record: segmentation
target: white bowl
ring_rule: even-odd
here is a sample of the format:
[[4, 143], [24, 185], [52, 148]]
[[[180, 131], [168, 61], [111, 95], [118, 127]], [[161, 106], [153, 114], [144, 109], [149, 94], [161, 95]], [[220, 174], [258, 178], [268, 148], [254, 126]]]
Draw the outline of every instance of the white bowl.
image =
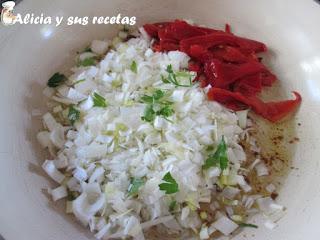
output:
[[[271, 50], [270, 59], [272, 69], [280, 78], [282, 91], [289, 97], [292, 90], [297, 90], [303, 95], [303, 103], [295, 119], [303, 125], [296, 128], [300, 141], [295, 149], [293, 164], [299, 170], [292, 170], [287, 178], [281, 191], [279, 201], [287, 207], [287, 213], [279, 223], [279, 227], [272, 231], [267, 230], [262, 226], [257, 230], [246, 230], [247, 238], [242, 233], [234, 239], [256, 239], [263, 240], [271, 239], [286, 240], [319, 239], [320, 230], [318, 224], [320, 217], [320, 173], [319, 160], [320, 130], [319, 126], [320, 118], [320, 34], [318, 30], [320, 22], [320, 6], [312, 0], [274, 0], [264, 1], [244, 0], [240, 1], [226, 0], [206, 0], [198, 1], [186, 0], [172, 1], [168, 0], [154, 1], [147, 0], [133, 1], [120, 0], [108, 1], [93, 0], [89, 1], [47, 1], [22, 1], [15, 9], [15, 13], [43, 13], [47, 16], [105, 16], [118, 14], [136, 16], [139, 24], [176, 18], [193, 19], [198, 23], [222, 28], [225, 22], [230, 23], [237, 34], [265, 42]], [[70, 67], [76, 50], [83, 48], [92, 40], [115, 35], [116, 26], [104, 25], [84, 26], [63, 24], [59, 27], [40, 25], [27, 25], [1, 26], [0, 33], [0, 72], [1, 76], [0, 87], [1, 130], [0, 145], [0, 233], [7, 240], [48, 240], [93, 239], [92, 235], [60, 210], [58, 206], [49, 202], [42, 189], [51, 184], [44, 175], [39, 175], [39, 165], [45, 157], [35, 140], [35, 134], [41, 126], [39, 117], [30, 116], [32, 109], [44, 109], [42, 90], [49, 76], [55, 72]]]

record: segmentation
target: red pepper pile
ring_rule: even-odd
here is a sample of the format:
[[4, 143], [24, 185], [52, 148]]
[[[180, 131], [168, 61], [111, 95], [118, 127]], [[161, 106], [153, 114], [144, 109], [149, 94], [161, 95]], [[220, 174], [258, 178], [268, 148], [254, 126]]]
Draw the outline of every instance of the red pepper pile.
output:
[[229, 108], [236, 111], [248, 108], [252, 108], [256, 113], [273, 122], [279, 121], [295, 110], [301, 102], [301, 96], [296, 92], [294, 92], [296, 99], [277, 102], [264, 102], [257, 97], [264, 86], [271, 86], [276, 80], [276, 76], [265, 67], [260, 61], [256, 54], [267, 51], [266, 45], [260, 42], [236, 36], [231, 33], [230, 26], [226, 25], [225, 31], [218, 30], [195, 26], [191, 25], [184, 21], [176, 20], [173, 22], [168, 22], [149, 24], [145, 24], [144, 27], [149, 36], [155, 39], [153, 46], [154, 51], [169, 51], [178, 50], [184, 52], [189, 55], [192, 59], [189, 64], [189, 70], [197, 72], [197, 76], [196, 80], [200, 81], [202, 87], [206, 87], [209, 83], [212, 87], [208, 93], [208, 99], [217, 101]]

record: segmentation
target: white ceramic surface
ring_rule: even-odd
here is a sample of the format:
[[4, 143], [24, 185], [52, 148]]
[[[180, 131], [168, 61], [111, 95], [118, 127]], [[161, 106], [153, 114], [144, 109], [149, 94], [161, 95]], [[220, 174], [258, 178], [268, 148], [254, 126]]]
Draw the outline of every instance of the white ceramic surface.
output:
[[[188, 0], [144, 0], [134, 1], [116, 0], [112, 1], [92, 0], [46, 1], [40, 0], [28, 1], [24, 0], [16, 7], [15, 12], [25, 13], [29, 12], [40, 13], [50, 16], [92, 16], [96, 15], [107, 16], [119, 13], [136, 16], [139, 24], [149, 22], [179, 18], [192, 19], [199, 23], [214, 27], [221, 27], [227, 22], [233, 26], [236, 33], [265, 42], [272, 50], [270, 55], [272, 67], [281, 80], [282, 90], [290, 95], [290, 90], [299, 90], [303, 97], [303, 104], [295, 119], [303, 124], [297, 130], [300, 141], [295, 150], [294, 165], [300, 169], [291, 171], [280, 194], [280, 202], [288, 208], [287, 214], [280, 222], [280, 226], [272, 232], [261, 227], [257, 230], [246, 230], [247, 239], [241, 234], [234, 239], [283, 240], [320, 240], [320, 172], [319, 161], [320, 129], [318, 125], [320, 121], [320, 6], [311, 0], [244, 0], [240, 1], [228, 0], [204, 0], [200, 1]], [[70, 65], [76, 50], [83, 48], [91, 40], [111, 36], [115, 33], [115, 27], [107, 26], [62, 26], [58, 27], [38, 25], [17, 25], [8, 27], [0, 26], [0, 127], [0, 233], [7, 240], [78, 240], [93, 239], [91, 234], [77, 224], [72, 223], [72, 219], [59, 211], [57, 206], [49, 202], [47, 197], [41, 190], [52, 183], [38, 173], [38, 166], [44, 157], [35, 140], [35, 135], [41, 125], [38, 117], [31, 117], [31, 109], [44, 109], [41, 92], [49, 76], [58, 70], [65, 69]]]

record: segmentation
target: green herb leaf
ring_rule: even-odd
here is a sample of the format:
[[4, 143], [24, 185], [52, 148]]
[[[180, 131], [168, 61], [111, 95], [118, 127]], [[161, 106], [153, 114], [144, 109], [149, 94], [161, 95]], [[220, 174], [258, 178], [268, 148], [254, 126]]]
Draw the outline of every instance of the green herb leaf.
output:
[[159, 100], [165, 96], [165, 92], [159, 89], [155, 91], [152, 96], [144, 95], [141, 97], [141, 101], [145, 103], [149, 103], [151, 104], [156, 103], [160, 103]]
[[141, 101], [145, 103], [150, 103], [151, 105], [154, 101], [154, 100], [153, 96], [144, 95], [141, 97]]
[[153, 97], [153, 99], [156, 101], [160, 100], [161, 98], [165, 96], [165, 92], [159, 89], [158, 89], [154, 92]]
[[130, 196], [134, 196], [138, 194], [139, 189], [144, 183], [144, 181], [142, 179], [138, 178], [133, 178], [132, 177], [131, 182], [128, 188], [128, 195]]
[[147, 105], [144, 111], [144, 115], [141, 118], [143, 121], [150, 122], [154, 121], [156, 114], [155, 116], [155, 111], [153, 109], [153, 105]]
[[175, 193], [179, 191], [179, 187], [178, 184], [174, 178], [172, 177], [170, 172], [167, 172], [163, 178], [162, 180], [166, 182], [164, 183], [159, 184], [159, 186], [160, 190], [165, 191], [166, 194], [171, 194]]
[[227, 147], [224, 138], [224, 136], [222, 136], [222, 139], [217, 148], [217, 149], [214, 154], [209, 155], [208, 159], [206, 160], [204, 165], [202, 167], [203, 169], [207, 169], [213, 166], [217, 166], [219, 165], [221, 170], [225, 170], [228, 166]]
[[[169, 65], [168, 65], [166, 70], [168, 74], [168, 78], [167, 79], [162, 76], [162, 80], [164, 83], [168, 83], [170, 82], [176, 86], [185, 87], [191, 87], [192, 85], [192, 75], [187, 73], [188, 72], [180, 72], [174, 73], [173, 69], [171, 64]], [[184, 84], [180, 84], [177, 79], [177, 77], [189, 77], [189, 83], [188, 85]]]
[[132, 72], [137, 73], [137, 65], [136, 61], [132, 61], [130, 68]]
[[82, 66], [85, 67], [95, 65], [96, 63], [95, 57], [89, 57], [91, 58], [86, 58], [83, 60], [78, 62], [78, 66]]
[[161, 76], [162, 82], [165, 83], [170, 83], [170, 81], [162, 75]]
[[95, 92], [92, 97], [93, 99], [93, 104], [94, 102], [93, 106], [96, 107], [107, 107], [107, 103], [104, 97], [103, 97], [97, 93]]
[[169, 212], [173, 212], [176, 206], [176, 202], [177, 203], [175, 200], [171, 202], [169, 206]]
[[62, 84], [66, 79], [65, 75], [63, 74], [61, 74], [57, 72], [58, 73], [53, 74], [49, 79], [47, 83], [47, 86], [53, 88], [58, 86]]
[[69, 120], [72, 125], [78, 120], [80, 119], [80, 111], [73, 106], [72, 105], [69, 107], [68, 118]]
[[174, 111], [171, 106], [165, 105], [167, 106], [162, 107], [159, 111], [156, 112], [156, 115], [165, 117], [166, 118], [172, 116], [174, 113]]
[[254, 224], [246, 223], [238, 223], [239, 227], [245, 227], [258, 228], [258, 226]]
[[212, 146], [208, 146], [206, 149], [206, 151], [213, 151], [214, 149], [214, 147]]
[[192, 78], [192, 74], [188, 73], [190, 72], [182, 71], [177, 72], [175, 73], [176, 77], [185, 77]]
[[170, 101], [162, 100], [166, 93], [162, 90], [159, 89], [154, 92], [152, 96], [144, 95], [141, 97], [141, 101], [148, 104], [145, 109], [144, 114], [144, 116], [142, 116], [142, 120], [149, 122], [152, 122], [155, 118], [157, 116], [161, 116], [166, 119], [166, 120], [171, 122], [172, 121], [166, 118], [172, 115], [173, 115], [174, 111], [172, 107], [170, 105], [174, 104]]
[[85, 79], [81, 79], [77, 81], [73, 84], [75, 85], [76, 84], [78, 84], [85, 81]]

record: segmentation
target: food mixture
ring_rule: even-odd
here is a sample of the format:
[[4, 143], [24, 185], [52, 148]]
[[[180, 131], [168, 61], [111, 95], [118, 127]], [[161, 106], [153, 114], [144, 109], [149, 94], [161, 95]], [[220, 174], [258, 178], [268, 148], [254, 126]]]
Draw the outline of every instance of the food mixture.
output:
[[255, 228], [261, 227], [251, 222], [251, 217], [257, 214], [264, 214], [266, 227], [273, 229], [285, 208], [275, 202], [276, 186], [270, 182], [259, 192], [251, 183], [270, 174], [270, 169], [262, 159], [261, 150], [254, 133], [256, 126], [253, 120], [248, 117], [249, 110], [272, 122], [281, 120], [295, 110], [301, 101], [300, 95], [295, 92], [296, 99], [279, 102], [263, 102], [258, 96], [263, 87], [270, 86], [276, 79], [275, 75], [262, 64], [261, 59], [256, 54], [268, 50], [263, 43], [235, 36], [228, 25], [224, 31], [196, 26], [181, 20], [172, 22], [148, 24], [138, 30], [122, 29], [113, 40], [94, 40], [89, 47], [76, 56], [76, 65], [71, 69], [72, 74], [55, 73], [49, 80], [44, 92], [48, 99], [49, 112], [43, 115], [44, 130], [38, 133], [37, 137], [42, 146], [50, 151], [51, 158], [44, 161], [42, 168], [59, 186], [48, 190], [54, 202], [64, 198], [67, 213], [72, 214], [95, 234], [96, 239], [113, 239], [122, 238], [145, 239], [151, 231], [160, 232], [165, 236], [177, 236], [183, 239], [212, 239], [221, 235], [227, 236], [244, 227]]

